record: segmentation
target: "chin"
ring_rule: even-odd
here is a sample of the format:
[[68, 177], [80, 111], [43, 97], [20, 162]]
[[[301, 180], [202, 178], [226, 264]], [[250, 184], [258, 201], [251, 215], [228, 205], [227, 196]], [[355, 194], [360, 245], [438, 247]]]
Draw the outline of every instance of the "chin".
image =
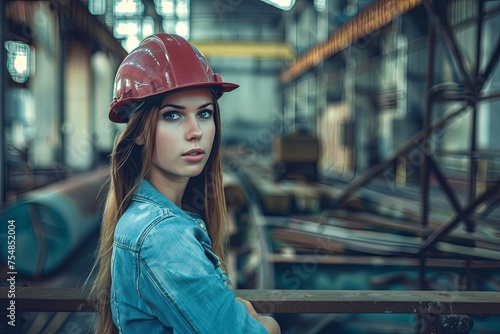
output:
[[202, 173], [203, 169], [190, 170], [188, 169], [184, 171], [182, 172], [184, 173], [180, 174], [180, 175], [188, 177], [194, 177], [198, 176]]

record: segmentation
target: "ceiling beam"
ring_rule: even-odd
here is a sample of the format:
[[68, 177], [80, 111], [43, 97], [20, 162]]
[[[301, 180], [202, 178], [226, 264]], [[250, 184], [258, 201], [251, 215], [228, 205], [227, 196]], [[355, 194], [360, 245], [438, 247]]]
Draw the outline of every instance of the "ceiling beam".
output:
[[363, 10], [351, 20], [341, 25], [331, 33], [325, 41], [314, 45], [306, 52], [295, 59], [294, 63], [283, 71], [280, 75], [280, 80], [284, 85], [315, 66], [324, 60], [353, 44], [359, 39], [377, 30], [390, 22], [395, 18], [415, 7], [421, 4], [422, 0], [380, 0]]
[[195, 46], [208, 58], [217, 57], [240, 58], [252, 58], [267, 59], [286, 60], [291, 59], [295, 56], [293, 48], [289, 44], [272, 42], [245, 42], [233, 41], [229, 42], [215, 41], [189, 41]]

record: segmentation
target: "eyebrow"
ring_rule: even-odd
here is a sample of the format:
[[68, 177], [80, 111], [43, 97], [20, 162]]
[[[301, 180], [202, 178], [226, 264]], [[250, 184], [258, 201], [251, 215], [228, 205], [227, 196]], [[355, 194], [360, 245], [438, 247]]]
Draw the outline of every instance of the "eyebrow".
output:
[[[162, 106], [161, 105], [160, 110], [161, 110], [165, 108], [166, 107], [171, 107], [175, 109], [180, 109], [182, 110], [187, 109], [183, 106], [172, 104], [166, 104]], [[213, 102], [209, 102], [207, 103], [202, 105], [198, 107], [198, 109], [202, 109], [208, 107], [209, 105], [213, 105]]]

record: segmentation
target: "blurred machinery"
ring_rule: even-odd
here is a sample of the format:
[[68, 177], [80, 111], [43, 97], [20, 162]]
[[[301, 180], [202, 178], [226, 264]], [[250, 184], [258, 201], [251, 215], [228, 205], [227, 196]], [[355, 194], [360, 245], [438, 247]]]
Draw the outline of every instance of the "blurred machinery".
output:
[[282, 180], [288, 178], [305, 178], [307, 181], [316, 182], [318, 178], [319, 143], [316, 137], [304, 131], [298, 131], [288, 135], [276, 136], [273, 141], [272, 155], [273, 161], [273, 166], [276, 180]]

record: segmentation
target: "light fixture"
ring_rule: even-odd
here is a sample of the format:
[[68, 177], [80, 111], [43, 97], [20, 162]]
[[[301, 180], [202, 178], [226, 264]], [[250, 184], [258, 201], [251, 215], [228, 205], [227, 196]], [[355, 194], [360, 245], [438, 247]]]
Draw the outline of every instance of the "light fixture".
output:
[[115, 23], [114, 36], [117, 38], [126, 38], [129, 36], [133, 35], [137, 35], [139, 32], [139, 22], [136, 20], [116, 20]]
[[122, 45], [124, 49], [128, 52], [129, 52], [136, 48], [140, 44], [140, 40], [136, 35], [132, 35], [122, 40]]
[[175, 5], [173, 0], [155, 0], [156, 12], [157, 10], [158, 14], [164, 17], [174, 16], [175, 14]]
[[4, 45], [7, 51], [7, 68], [10, 75], [13, 80], [18, 83], [25, 83], [28, 79], [30, 75], [30, 49], [29, 45], [21, 42], [11, 41], [6, 41]]
[[287, 11], [293, 8], [294, 4], [295, 4], [295, 0], [261, 0], [261, 1], [271, 5], [278, 8], [282, 10], [286, 10]]
[[177, 0], [176, 7], [175, 11], [178, 18], [180, 19], [184, 19], [189, 17], [190, 10], [189, 5], [190, 7], [190, 3], [189, 0]]
[[189, 26], [189, 22], [187, 21], [177, 21], [175, 27], [175, 33], [185, 38], [185, 39], [189, 39], [190, 35]]
[[157, 12], [163, 19], [162, 25], [165, 32], [178, 34], [186, 39], [190, 39], [190, 9], [191, 7], [190, 0], [154, 0], [155, 6]]
[[89, 0], [88, 2], [88, 6], [89, 12], [93, 15], [104, 15], [106, 12], [106, 1], [104, 0]]
[[147, 16], [143, 18], [142, 23], [142, 37], [144, 38], [153, 34], [154, 34], [155, 31], [154, 26], [154, 21], [152, 17]]
[[314, 0], [314, 8], [319, 12], [323, 12], [326, 8], [326, 0]]
[[129, 16], [142, 15], [144, 11], [144, 5], [142, 1], [132, 0], [118, 0], [114, 2], [114, 14], [117, 16]]

